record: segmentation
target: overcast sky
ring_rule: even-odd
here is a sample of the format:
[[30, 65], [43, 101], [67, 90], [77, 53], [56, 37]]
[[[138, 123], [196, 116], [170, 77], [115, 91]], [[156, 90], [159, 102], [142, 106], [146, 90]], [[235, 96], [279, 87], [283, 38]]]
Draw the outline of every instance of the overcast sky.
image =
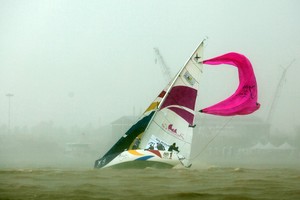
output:
[[[140, 114], [164, 87], [166, 83], [160, 65], [155, 64], [154, 47], [158, 47], [173, 75], [179, 70], [202, 39], [208, 37], [205, 47], [204, 58], [209, 58], [233, 51], [246, 55], [252, 62], [257, 78], [261, 109], [252, 115], [266, 120], [283, 70], [291, 61], [296, 59], [287, 72], [286, 78], [271, 118], [275, 126], [289, 129], [300, 124], [300, 81], [299, 77], [300, 49], [300, 1], [296, 0], [179, 0], [130, 0], [94, 0], [45, 1], [35, 0], [18, 1], [10, 0], [0, 0], [0, 124], [8, 124], [8, 100], [7, 93], [12, 93], [11, 104], [11, 116], [13, 126], [31, 126], [39, 122], [52, 120], [55, 124], [68, 126], [73, 124], [84, 125], [89, 123], [105, 125], [124, 115]], [[223, 99], [232, 93], [237, 86], [237, 74], [235, 69], [227, 66], [214, 69], [205, 66], [201, 94], [204, 98], [197, 107], [202, 107]]]

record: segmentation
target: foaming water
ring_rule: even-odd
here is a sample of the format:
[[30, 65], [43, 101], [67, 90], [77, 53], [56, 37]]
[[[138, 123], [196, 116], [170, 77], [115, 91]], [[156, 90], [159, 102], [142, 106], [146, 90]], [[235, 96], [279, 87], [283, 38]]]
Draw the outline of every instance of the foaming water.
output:
[[102, 169], [98, 170], [90, 169], [53, 169], [49, 168], [41, 169], [6, 169], [0, 170], [0, 199], [127, 199], [131, 198], [148, 199], [262, 199], [266, 200], [283, 199], [300, 199], [300, 171], [296, 169], [260, 169], [230, 168], [208, 167], [210, 168], [174, 169], [161, 169], [161, 170], [150, 168], [134, 170], [132, 169], [124, 169], [120, 170], [112, 169]]

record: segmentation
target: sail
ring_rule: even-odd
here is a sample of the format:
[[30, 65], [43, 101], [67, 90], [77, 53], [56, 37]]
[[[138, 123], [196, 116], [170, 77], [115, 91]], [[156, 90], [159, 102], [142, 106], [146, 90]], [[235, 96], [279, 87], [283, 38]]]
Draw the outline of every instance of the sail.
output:
[[203, 42], [202, 42], [173, 80], [163, 99], [160, 103], [157, 110], [142, 137], [140, 147], [146, 149], [152, 146], [156, 149], [162, 148], [167, 149], [171, 144], [176, 143], [176, 145], [179, 149], [181, 155], [188, 160], [190, 156], [193, 132], [196, 100], [198, 89], [200, 76], [202, 72], [203, 50]]
[[237, 67], [238, 71], [239, 79], [239, 85], [236, 91], [228, 98], [216, 104], [201, 110], [200, 112], [217, 115], [225, 116], [240, 115], [244, 115], [252, 113], [259, 109], [260, 105], [257, 101], [258, 96], [257, 95], [257, 85], [255, 75], [251, 64], [249, 60], [243, 55], [236, 53], [232, 52], [214, 58], [203, 61], [204, 64], [211, 65], [215, 65], [226, 64], [231, 65]]
[[103, 157], [95, 161], [95, 168], [101, 168], [109, 163], [126, 150], [131, 150], [136, 148], [135, 142], [140, 139], [139, 149], [148, 149], [152, 145], [154, 150], [168, 150], [169, 146], [174, 143], [179, 147], [180, 155], [180, 160], [185, 160], [187, 166], [189, 165], [188, 160], [191, 150], [191, 145], [192, 141], [196, 99], [198, 90], [200, 75], [202, 71], [203, 51], [203, 41], [175, 77], [162, 91], [145, 111], [138, 121], [119, 139]]
[[145, 111], [139, 119], [110, 149], [105, 153], [103, 157], [95, 161], [95, 167], [100, 168], [105, 165], [111, 161], [122, 152], [126, 150], [132, 149], [136, 138], [140, 138], [141, 136], [144, 132], [154, 114], [158, 107], [162, 99], [166, 93], [167, 87], [155, 98], [155, 99]]

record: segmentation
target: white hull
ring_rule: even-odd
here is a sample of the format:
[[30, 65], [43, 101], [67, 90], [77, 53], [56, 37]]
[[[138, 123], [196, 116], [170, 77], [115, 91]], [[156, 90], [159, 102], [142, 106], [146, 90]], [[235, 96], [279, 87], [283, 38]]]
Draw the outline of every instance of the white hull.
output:
[[143, 168], [147, 167], [164, 168], [171, 168], [182, 163], [180, 162], [185, 158], [183, 158], [176, 152], [165, 151], [153, 150], [129, 150], [121, 153], [117, 156], [114, 159], [104, 166], [102, 168], [112, 167], [113, 168], [124, 168], [128, 167], [133, 168]]

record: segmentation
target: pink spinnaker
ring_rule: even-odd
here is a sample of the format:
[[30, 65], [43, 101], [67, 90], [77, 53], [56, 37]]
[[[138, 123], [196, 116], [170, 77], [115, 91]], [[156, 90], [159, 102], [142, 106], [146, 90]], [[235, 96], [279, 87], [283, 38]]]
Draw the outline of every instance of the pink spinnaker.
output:
[[225, 116], [242, 115], [246, 115], [252, 113], [260, 108], [260, 104], [257, 101], [257, 85], [256, 80], [252, 66], [249, 60], [243, 55], [237, 53], [231, 52], [233, 53], [228, 53], [214, 58], [203, 61], [204, 64], [211, 65], [216, 65], [225, 64], [232, 65], [238, 68], [239, 80], [239, 85], [236, 91], [231, 96], [224, 100], [216, 104], [201, 110], [200, 112], [217, 115]]

